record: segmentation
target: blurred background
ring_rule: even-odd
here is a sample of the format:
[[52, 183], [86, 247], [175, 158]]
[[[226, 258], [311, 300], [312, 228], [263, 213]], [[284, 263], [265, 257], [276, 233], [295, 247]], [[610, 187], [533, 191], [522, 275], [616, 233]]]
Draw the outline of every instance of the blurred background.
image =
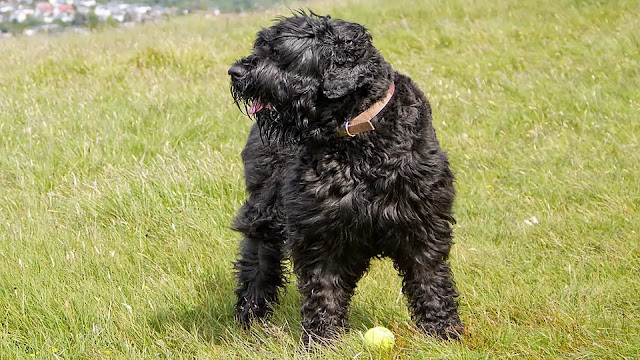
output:
[[[496, 358], [635, 358], [640, 352], [640, 235], [640, 142], [640, 37], [640, 3], [636, 1], [527, 0], [523, 1], [455, 0], [451, 1], [317, 0], [284, 4], [267, 1], [165, 0], [142, 2], [24, 2], [0, 0], [0, 359], [152, 358], [245, 359], [304, 358], [365, 359]], [[299, 298], [293, 276], [271, 321], [246, 332], [235, 325], [232, 314], [234, 281], [231, 262], [235, 259], [239, 238], [228, 226], [245, 196], [240, 155], [252, 122], [241, 114], [231, 100], [227, 70], [234, 60], [250, 53], [256, 32], [272, 23], [272, 19], [302, 7], [366, 25], [385, 60], [417, 82], [433, 106], [434, 122], [442, 147], [448, 152], [457, 181], [455, 243], [451, 256], [467, 333], [461, 342], [446, 343], [427, 338], [414, 328], [405, 305], [399, 279], [389, 260], [377, 260], [359, 285], [350, 313], [352, 330], [334, 346], [308, 353], [300, 347]], [[371, 353], [362, 346], [362, 331], [379, 324], [394, 331], [398, 346], [386, 354]]]

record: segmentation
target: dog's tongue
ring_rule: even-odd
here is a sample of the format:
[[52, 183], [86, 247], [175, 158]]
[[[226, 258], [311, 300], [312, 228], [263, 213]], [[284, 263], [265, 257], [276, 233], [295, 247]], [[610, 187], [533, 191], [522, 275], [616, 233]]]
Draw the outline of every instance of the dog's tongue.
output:
[[249, 114], [252, 115], [262, 110], [263, 108], [263, 104], [258, 100], [254, 100], [250, 108], [249, 109]]
[[249, 114], [252, 115], [259, 112], [265, 108], [268, 109], [272, 108], [270, 104], [263, 105], [261, 101], [256, 99], [257, 100], [254, 100], [250, 108], [249, 109]]

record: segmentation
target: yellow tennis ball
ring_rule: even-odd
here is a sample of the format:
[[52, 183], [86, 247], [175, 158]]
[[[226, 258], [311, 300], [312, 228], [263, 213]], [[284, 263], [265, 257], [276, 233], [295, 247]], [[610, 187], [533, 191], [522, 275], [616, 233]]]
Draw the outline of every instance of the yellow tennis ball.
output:
[[364, 342], [367, 347], [372, 349], [381, 350], [388, 350], [394, 347], [395, 343], [395, 338], [392, 332], [388, 329], [384, 327], [380, 326], [369, 329], [364, 336]]

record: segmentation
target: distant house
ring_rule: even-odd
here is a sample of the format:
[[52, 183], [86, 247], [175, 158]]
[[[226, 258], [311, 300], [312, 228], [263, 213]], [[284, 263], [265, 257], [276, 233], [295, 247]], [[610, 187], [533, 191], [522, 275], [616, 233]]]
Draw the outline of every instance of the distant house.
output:
[[116, 10], [125, 10], [129, 5], [121, 2], [115, 1], [111, 1], [106, 5], [112, 12]]
[[75, 16], [75, 10], [73, 6], [72, 5], [64, 4], [58, 4], [55, 8], [54, 14], [55, 18], [60, 20], [63, 22], [67, 23], [72, 22]]
[[[105, 6], [110, 12], [110, 16], [114, 21], [120, 22], [141, 21], [144, 14], [150, 7], [146, 6], [134, 5], [126, 3], [116, 2], [110, 2]], [[98, 15], [97, 11], [98, 7], [96, 7], [96, 15]], [[105, 21], [108, 16], [105, 16]]]
[[54, 18], [54, 6], [47, 2], [39, 2], [35, 4], [35, 9], [34, 16], [41, 19], [44, 23], [49, 23], [53, 22]]
[[111, 15], [111, 10], [104, 5], [100, 4], [98, 4], [95, 8], [93, 13], [97, 16], [99, 21], [106, 21]]
[[1, 18], [0, 22], [3, 21], [9, 21], [9, 18], [15, 9], [15, 7], [12, 3], [8, 2], [0, 1], [0, 18]]
[[28, 8], [21, 8], [21, 5], [19, 8], [15, 10], [10, 14], [9, 21], [14, 21], [19, 23], [23, 23], [24, 22], [29, 18], [33, 16], [34, 16], [34, 9]]
[[76, 12], [80, 14], [87, 15], [91, 13], [91, 8], [83, 5], [76, 5]]
[[94, 0], [76, 0], [76, 5], [78, 5], [86, 7], [92, 7], [96, 6], [96, 1]]
[[167, 14], [167, 9], [163, 7], [157, 6], [153, 6], [149, 12], [148, 15], [151, 20], [162, 20], [164, 15]]
[[48, 0], [49, 2], [50, 3], [55, 6], [59, 4], [72, 5], [74, 4], [74, 0]]
[[117, 9], [116, 10], [112, 10], [111, 15], [111, 17], [112, 19], [117, 21], [118, 22], [122, 22], [124, 21], [126, 16], [126, 12], [125, 10]]
[[13, 11], [15, 8], [12, 2], [0, 1], [0, 13], [9, 12]]
[[151, 10], [150, 6], [138, 4], [134, 4], [134, 5], [129, 6], [128, 11], [134, 21], [139, 22], [143, 21], [145, 18], [145, 14], [146, 14]]
[[[13, 0], [0, 0], [0, 23], [7, 22], [28, 23], [34, 29], [25, 29], [23, 34], [30, 36], [39, 32], [46, 33], [53, 33], [68, 28], [58, 22], [75, 23], [74, 18], [80, 26], [85, 23], [95, 14], [98, 21], [115, 21], [130, 27], [136, 22], [153, 21], [160, 20], [169, 15], [176, 15], [179, 9], [175, 7], [168, 8], [160, 6], [153, 6], [137, 3], [130, 3], [112, 0], [105, 4], [96, 2], [101, 0], [34, 0]], [[81, 18], [76, 19], [76, 15]], [[34, 20], [29, 20], [32, 16]]]

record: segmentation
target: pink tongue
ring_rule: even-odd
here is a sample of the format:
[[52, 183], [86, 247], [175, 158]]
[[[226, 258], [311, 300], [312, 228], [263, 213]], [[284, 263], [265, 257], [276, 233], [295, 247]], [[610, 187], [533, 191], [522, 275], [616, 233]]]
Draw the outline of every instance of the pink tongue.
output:
[[250, 115], [252, 115], [262, 110], [263, 108], [263, 104], [258, 100], [254, 100], [254, 101], [248, 111]]

